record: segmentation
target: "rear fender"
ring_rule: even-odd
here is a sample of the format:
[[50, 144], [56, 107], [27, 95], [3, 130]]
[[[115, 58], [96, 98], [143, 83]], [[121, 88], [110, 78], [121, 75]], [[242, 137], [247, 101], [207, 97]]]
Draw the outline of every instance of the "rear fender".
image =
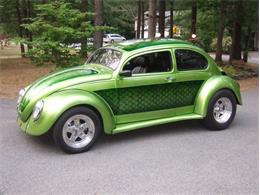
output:
[[214, 76], [210, 78], [206, 81], [205, 82], [201, 88], [196, 98], [195, 102], [195, 106], [194, 113], [201, 115], [205, 117], [207, 113], [208, 107], [209, 102], [216, 92], [222, 89], [228, 89], [233, 92], [238, 104], [242, 105], [242, 101], [241, 97], [239, 84], [236, 81], [231, 78], [227, 76], [221, 76], [217, 75], [219, 76]]

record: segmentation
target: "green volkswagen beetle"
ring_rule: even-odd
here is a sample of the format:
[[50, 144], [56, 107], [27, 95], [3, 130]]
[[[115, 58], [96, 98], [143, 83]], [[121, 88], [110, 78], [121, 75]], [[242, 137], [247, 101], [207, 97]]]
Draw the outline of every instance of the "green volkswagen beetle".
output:
[[31, 135], [38, 136], [52, 130], [55, 143], [64, 151], [70, 153], [76, 153], [88, 150], [98, 138], [102, 131], [108, 134], [114, 134], [140, 128], [178, 121], [194, 119], [201, 119], [203, 123], [208, 129], [221, 130], [229, 127], [235, 116], [237, 104], [242, 104], [240, 90], [238, 83], [226, 75], [206, 52], [188, 42], [171, 39], [156, 40], [127, 41], [119, 44], [111, 45], [96, 50], [84, 65], [50, 74], [38, 80], [19, 92], [17, 121], [22, 130]]

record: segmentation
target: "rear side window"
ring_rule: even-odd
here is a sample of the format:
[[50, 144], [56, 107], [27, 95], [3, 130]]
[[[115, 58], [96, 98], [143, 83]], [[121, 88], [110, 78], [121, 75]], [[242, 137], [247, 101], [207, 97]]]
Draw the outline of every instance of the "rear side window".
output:
[[175, 54], [177, 66], [178, 71], [179, 70], [195, 70], [206, 69], [208, 65], [208, 62], [206, 58], [201, 54], [197, 52], [191, 50], [181, 49], [177, 49], [176, 51], [175, 49]]

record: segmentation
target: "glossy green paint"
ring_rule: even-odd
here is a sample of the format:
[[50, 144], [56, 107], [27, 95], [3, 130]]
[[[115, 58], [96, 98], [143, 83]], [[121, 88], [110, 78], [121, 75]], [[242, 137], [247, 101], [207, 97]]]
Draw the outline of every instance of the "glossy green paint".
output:
[[19, 116], [24, 123], [27, 120], [31, 113], [35, 104], [38, 100], [43, 98], [57, 91], [65, 88], [69, 86], [77, 84], [83, 82], [92, 82], [98, 80], [106, 80], [111, 78], [112, 71], [109, 69], [101, 69], [97, 67], [95, 70], [91, 69], [87, 69], [83, 66], [80, 67], [67, 69], [65, 70], [50, 74], [36, 81], [28, 87], [26, 93], [21, 102], [19, 108]]
[[[99, 97], [95, 93], [79, 90], [62, 90], [51, 95], [43, 99], [45, 105], [43, 109], [41, 117], [35, 121], [30, 116], [27, 126], [26, 133], [33, 135], [40, 135], [48, 131], [59, 117], [69, 108], [80, 105], [87, 106], [91, 108], [95, 108], [98, 113], [100, 113], [104, 129], [115, 129], [115, 123], [113, 115], [111, 110], [107, 104]], [[64, 105], [65, 102], [65, 107]]]
[[[96, 64], [89, 64], [50, 74], [36, 81], [26, 88], [26, 92], [18, 108], [18, 123], [23, 130], [32, 135], [40, 135], [48, 131], [65, 111], [75, 106], [83, 105], [93, 108], [101, 117], [105, 133], [110, 134], [116, 133], [149, 126], [182, 120], [195, 119], [201, 119], [206, 115], [208, 103], [212, 96], [219, 90], [225, 88], [230, 89], [235, 95], [239, 104], [242, 104], [239, 87], [235, 81], [228, 77], [221, 74], [221, 70], [217, 66], [212, 58], [202, 50], [190, 44], [183, 41], [169, 40], [158, 40], [160, 41], [129, 42], [125, 42], [121, 44], [111, 45], [106, 47], [113, 48], [123, 52], [120, 64], [116, 70], [112, 71], [112, 69]], [[129, 77], [120, 77], [119, 73], [123, 68], [126, 62], [139, 55], [157, 51], [169, 51], [172, 55], [172, 70], [168, 72], [140, 74]], [[200, 53], [207, 58], [209, 66], [203, 70], [181, 71], [177, 70], [174, 52], [175, 48], [180, 49], [190, 49]], [[39, 119], [34, 121], [31, 116], [34, 106], [38, 100], [44, 100], [44, 107], [41, 115]], [[164, 79], [170, 76], [174, 78], [174, 82], [170, 83]], [[136, 102], [139, 98], [143, 98], [141, 102]]]
[[199, 93], [196, 99], [194, 113], [198, 114], [204, 117], [206, 116], [207, 112], [208, 105], [211, 98], [216, 92], [222, 89], [228, 89], [233, 92], [237, 100], [237, 103], [241, 105], [242, 105], [242, 101], [238, 83], [234, 81], [234, 80], [227, 76], [213, 76], [207, 80], [204, 84]]

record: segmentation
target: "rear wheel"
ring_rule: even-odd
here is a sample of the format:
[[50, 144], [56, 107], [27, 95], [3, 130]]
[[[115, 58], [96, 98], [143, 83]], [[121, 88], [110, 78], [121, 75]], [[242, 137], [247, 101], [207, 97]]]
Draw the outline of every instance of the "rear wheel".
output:
[[99, 118], [97, 114], [92, 110], [88, 108], [84, 107], [76, 107], [67, 111], [59, 118], [54, 127], [53, 136], [55, 143], [64, 151], [68, 153], [77, 153], [87, 151], [94, 143], [98, 137], [101, 131], [101, 123]]
[[228, 128], [232, 122], [235, 116], [236, 112], [236, 105], [237, 107], [236, 99], [232, 92], [228, 90], [224, 89], [225, 90], [218, 91], [212, 98], [209, 103], [207, 114], [205, 118], [203, 119], [203, 123], [208, 129], [215, 130], [222, 130]]

